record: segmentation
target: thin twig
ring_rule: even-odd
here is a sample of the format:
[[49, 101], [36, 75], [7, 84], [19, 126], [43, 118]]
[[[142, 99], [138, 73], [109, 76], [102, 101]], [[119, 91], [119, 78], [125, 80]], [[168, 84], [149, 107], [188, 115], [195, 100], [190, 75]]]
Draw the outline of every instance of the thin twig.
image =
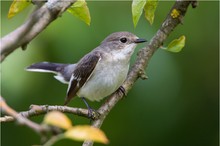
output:
[[[77, 108], [65, 106], [61, 106], [53, 105], [54, 106], [46, 105], [31, 105], [30, 108], [31, 109], [27, 111], [19, 112], [18, 114], [24, 117], [26, 117], [26, 118], [35, 116], [45, 114], [48, 112], [53, 111], [59, 111], [65, 113], [69, 113], [84, 117], [88, 118], [88, 111], [87, 109]], [[0, 122], [11, 122], [15, 120], [16, 119], [12, 116], [3, 116], [5, 117], [0, 117]]]
[[55, 144], [56, 142], [64, 138], [64, 134], [58, 134], [60, 135], [56, 135], [52, 137], [44, 144], [42, 145], [45, 146], [51, 146]]
[[1, 111], [2, 111], [7, 114], [11, 116], [20, 124], [25, 125], [30, 128], [34, 130], [35, 132], [40, 134], [48, 130], [46, 129], [42, 126], [38, 124], [33, 122], [17, 113], [17, 112], [7, 105], [7, 104], [3, 98], [3, 97], [0, 96], [0, 105]]

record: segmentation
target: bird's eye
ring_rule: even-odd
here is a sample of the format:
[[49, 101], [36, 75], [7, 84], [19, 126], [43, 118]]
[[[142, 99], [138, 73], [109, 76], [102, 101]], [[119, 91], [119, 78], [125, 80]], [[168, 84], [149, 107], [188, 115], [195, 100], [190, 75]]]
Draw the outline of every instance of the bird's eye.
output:
[[127, 38], [122, 38], [119, 40], [123, 43], [126, 43], [127, 42]]

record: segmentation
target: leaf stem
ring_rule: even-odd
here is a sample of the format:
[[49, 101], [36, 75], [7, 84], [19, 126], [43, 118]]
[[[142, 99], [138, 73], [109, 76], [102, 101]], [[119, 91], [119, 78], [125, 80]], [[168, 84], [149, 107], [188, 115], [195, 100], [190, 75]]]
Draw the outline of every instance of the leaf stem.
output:
[[54, 136], [49, 139], [45, 144], [42, 145], [44, 146], [52, 146], [53, 145], [58, 141], [65, 138], [64, 134], [60, 134], [55, 136]]

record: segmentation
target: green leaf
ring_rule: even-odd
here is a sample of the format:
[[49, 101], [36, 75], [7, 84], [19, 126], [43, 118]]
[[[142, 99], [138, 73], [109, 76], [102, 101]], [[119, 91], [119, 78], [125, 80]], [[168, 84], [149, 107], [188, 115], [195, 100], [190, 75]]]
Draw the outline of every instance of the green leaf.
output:
[[132, 5], [132, 14], [134, 26], [135, 28], [143, 11], [144, 7], [146, 3], [146, 0], [133, 0]]
[[147, 0], [146, 4], [144, 8], [145, 12], [145, 18], [148, 20], [151, 25], [153, 24], [155, 11], [157, 7], [158, 3], [158, 0]]
[[78, 126], [74, 126], [70, 129], [65, 132], [64, 135], [67, 138], [80, 141], [89, 140], [106, 144], [109, 142], [106, 136], [103, 131], [97, 128], [87, 125], [83, 125]]
[[70, 8], [69, 7], [67, 11], [71, 13], [71, 14], [85, 22], [87, 25], [90, 25], [91, 19], [89, 9], [87, 6], [87, 2], [86, 4], [85, 0], [77, 0]]
[[20, 12], [24, 9], [31, 4], [30, 0], [14, 0], [11, 5], [8, 13], [8, 18], [11, 18]]
[[185, 45], [185, 36], [184, 35], [179, 38], [172, 41], [168, 46], [169, 47], [162, 47], [162, 49], [172, 52], [176, 52], [174, 53], [180, 52]]

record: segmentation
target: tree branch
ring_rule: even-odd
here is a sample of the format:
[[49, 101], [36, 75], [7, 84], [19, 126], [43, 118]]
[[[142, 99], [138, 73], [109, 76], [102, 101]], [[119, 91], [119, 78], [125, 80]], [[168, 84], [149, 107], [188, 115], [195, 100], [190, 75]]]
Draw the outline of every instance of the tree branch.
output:
[[[133, 86], [133, 85], [138, 78], [141, 77], [145, 76], [143, 71], [147, 68], [149, 61], [156, 50], [161, 46], [168, 36], [174, 29], [177, 25], [182, 23], [182, 20], [186, 12], [188, 7], [191, 3], [191, 1], [177, 0], [171, 9], [161, 27], [154, 36], [146, 47], [141, 49], [138, 54], [137, 60], [136, 61], [129, 73], [127, 78], [123, 85], [124, 89], [128, 92]], [[117, 92], [110, 96], [107, 100], [98, 110], [100, 114], [100, 118], [96, 120], [93, 121], [92, 126], [99, 128], [100, 128], [107, 115], [108, 115], [111, 110], [123, 96], [122, 94], [117, 94]], [[176, 18], [172, 18], [171, 14], [173, 9], [175, 9], [181, 14]], [[90, 141], [85, 141], [82, 146], [92, 146], [94, 142]]]
[[69, 0], [65, 1], [59, 0], [48, 0], [44, 5], [38, 8], [33, 12], [25, 23], [12, 32], [2, 38], [1, 39], [1, 44], [0, 48], [1, 52], [1, 59], [0, 57], [1, 62], [11, 53], [16, 49], [20, 47], [25, 48], [26, 48], [27, 44], [33, 39], [41, 32], [52, 22], [59, 16], [69, 7], [76, 1], [74, 0]]
[[3, 98], [3, 97], [0, 96], [0, 105], [1, 111], [2, 111], [14, 118], [17, 122], [18, 121], [19, 124], [25, 125], [30, 128], [34, 130], [35, 132], [40, 134], [46, 131], [47, 131], [47, 129], [40, 125], [37, 125], [39, 124], [33, 122], [28, 119], [25, 118], [19, 114], [14, 110], [8, 106]]
[[[57, 106], [41, 105], [32, 105], [31, 104], [30, 109], [31, 110], [25, 111], [18, 113], [20, 116], [28, 118], [31, 117], [39, 115], [45, 114], [51, 111], [59, 111], [65, 113], [69, 113], [84, 117], [88, 118], [88, 110], [86, 109], [78, 108], [63, 106]], [[16, 119], [12, 116], [3, 116], [5, 117], [0, 117], [0, 122], [11, 122], [15, 120]]]

